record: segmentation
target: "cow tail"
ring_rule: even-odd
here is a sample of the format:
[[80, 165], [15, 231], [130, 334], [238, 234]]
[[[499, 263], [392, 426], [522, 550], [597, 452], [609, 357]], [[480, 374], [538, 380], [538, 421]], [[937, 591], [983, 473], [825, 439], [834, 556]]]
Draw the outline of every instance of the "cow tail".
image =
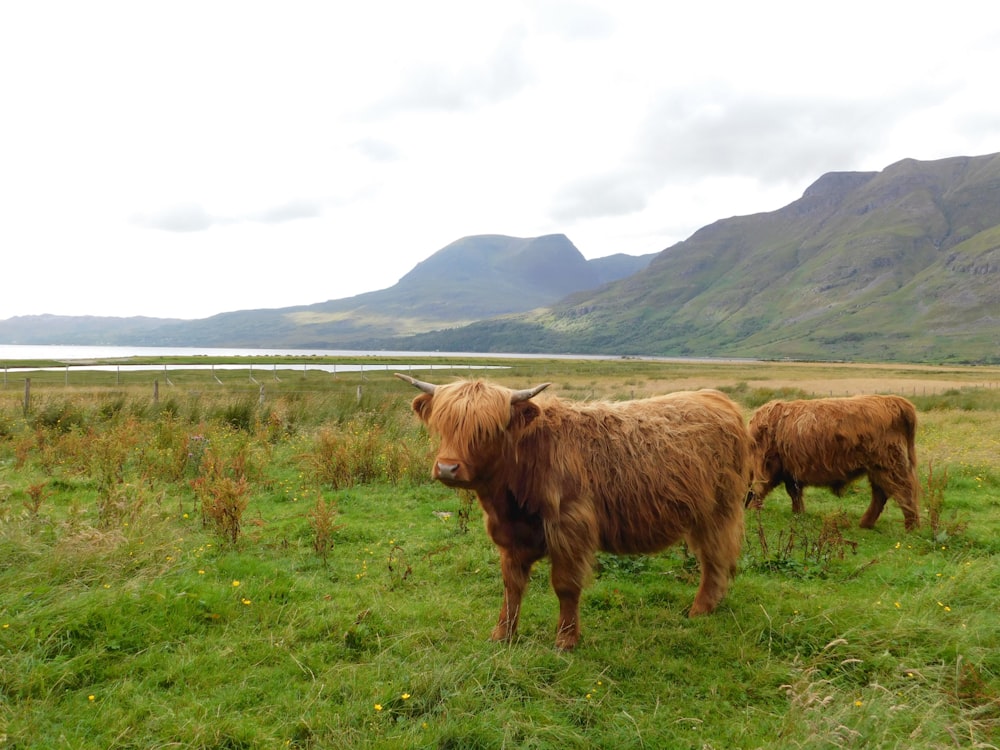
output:
[[915, 470], [917, 463], [916, 448], [915, 441], [917, 422], [916, 410], [911, 404], [908, 408], [903, 410], [903, 417], [906, 431], [907, 441], [908, 458], [910, 467]]

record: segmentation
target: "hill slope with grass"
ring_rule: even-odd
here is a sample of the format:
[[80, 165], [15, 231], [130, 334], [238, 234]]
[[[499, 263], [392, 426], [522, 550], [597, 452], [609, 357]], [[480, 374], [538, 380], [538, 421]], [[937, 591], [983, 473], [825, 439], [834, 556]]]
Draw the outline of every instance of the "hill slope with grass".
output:
[[819, 179], [796, 201], [776, 211], [721, 220], [660, 253], [644, 271], [592, 292], [573, 295], [548, 309], [415, 339], [412, 348], [503, 351], [518, 341], [518, 351], [825, 359], [996, 362], [1000, 357], [1000, 154], [923, 162], [907, 159], [878, 172], [829, 173]]
[[565, 235], [559, 234], [530, 238], [489, 235], [465, 237], [447, 245], [417, 265], [393, 287], [347, 298], [294, 307], [229, 312], [198, 320], [40, 316], [22, 316], [0, 322], [0, 344], [119, 344], [123, 345], [306, 348], [366, 348], [371, 341], [461, 325], [479, 320], [549, 305], [574, 292], [591, 289], [635, 273], [645, 267], [655, 255], [634, 256], [619, 254], [588, 261]]
[[706, 356], [834, 360], [991, 363], [1000, 361], [1000, 154], [929, 161], [903, 160], [878, 172], [833, 172], [820, 177], [799, 199], [775, 211], [720, 220], [657, 254], [636, 257], [620, 255], [587, 261], [564, 234], [524, 239], [493, 235], [462, 238], [421, 262], [391, 288], [344, 299], [282, 309], [244, 310], [192, 321], [34, 316], [0, 321], [0, 343], [39, 343], [500, 352], [533, 352], [663, 356]]

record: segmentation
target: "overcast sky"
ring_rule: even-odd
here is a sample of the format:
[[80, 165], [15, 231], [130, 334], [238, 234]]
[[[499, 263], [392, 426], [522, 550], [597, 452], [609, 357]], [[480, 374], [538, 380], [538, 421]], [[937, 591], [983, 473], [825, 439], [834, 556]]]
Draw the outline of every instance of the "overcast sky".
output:
[[390, 287], [422, 260], [456, 239], [475, 234], [539, 235], [564, 232], [587, 258], [661, 251], [717, 219], [779, 209], [827, 171], [879, 170], [903, 158], [929, 159], [1000, 152], [1000, 4], [993, 2], [660, 2], [625, 0], [272, 2], [4, 0], [0, 13], [0, 318], [41, 313], [199, 318], [226, 311], [308, 304]]

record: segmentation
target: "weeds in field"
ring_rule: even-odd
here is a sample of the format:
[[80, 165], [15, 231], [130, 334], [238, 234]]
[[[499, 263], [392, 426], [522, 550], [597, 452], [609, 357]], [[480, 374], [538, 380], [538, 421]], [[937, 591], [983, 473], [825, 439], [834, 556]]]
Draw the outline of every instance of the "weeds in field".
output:
[[359, 413], [341, 425], [326, 427], [319, 430], [313, 439], [312, 449], [299, 455], [301, 466], [319, 483], [336, 489], [378, 481], [397, 482], [419, 478], [423, 479], [429, 461], [426, 457], [426, 441], [416, 443], [412, 436], [380, 420], [378, 415]]
[[222, 423], [234, 429], [249, 433], [253, 432], [257, 423], [258, 405], [257, 401], [250, 397], [243, 397], [227, 404], [222, 408], [220, 416]]
[[203, 474], [190, 483], [201, 503], [201, 510], [203, 523], [212, 527], [223, 540], [235, 545], [240, 537], [243, 515], [249, 503], [250, 486], [245, 470], [245, 466], [241, 458], [246, 454], [240, 453], [236, 454], [238, 460], [234, 463], [228, 463], [221, 457], [210, 450], [206, 453]]
[[390, 577], [390, 591], [397, 588], [412, 575], [412, 569], [407, 560], [406, 554], [404, 549], [393, 541], [390, 541], [390, 549], [387, 559], [387, 567]]
[[477, 506], [477, 499], [475, 493], [469, 490], [462, 489], [457, 492], [460, 502], [457, 514], [458, 520], [457, 526], [459, 533], [464, 534], [468, 533], [469, 529], [470, 520]]
[[249, 484], [245, 476], [234, 478], [226, 476], [214, 476], [210, 478], [204, 476], [195, 482], [195, 489], [201, 499], [203, 517], [211, 523], [222, 538], [232, 544], [237, 544], [241, 531], [243, 514], [248, 505], [250, 489]]
[[105, 527], [111, 526], [129, 511], [129, 506], [134, 504], [135, 495], [127, 490], [127, 466], [132, 453], [140, 438], [137, 421], [130, 419], [119, 423], [114, 423], [104, 430], [90, 429], [86, 440], [91, 467], [90, 472], [95, 479], [98, 493], [98, 515], [100, 524]]
[[926, 484], [923, 491], [924, 501], [929, 525], [935, 542], [943, 543], [964, 530], [966, 524], [957, 520], [957, 515], [953, 513], [950, 521], [946, 522], [942, 517], [944, 506], [945, 489], [949, 480], [947, 466], [935, 476], [933, 461], [928, 463]]
[[314, 550], [326, 566], [328, 562], [328, 555], [333, 546], [333, 535], [343, 525], [335, 523], [337, 512], [335, 502], [328, 502], [319, 494], [313, 506], [307, 515], [310, 527], [313, 533], [312, 545]]
[[32, 518], [38, 518], [44, 500], [48, 497], [47, 482], [40, 482], [29, 485], [25, 490], [29, 498], [22, 503]]
[[180, 452], [180, 456], [182, 464], [182, 474], [192, 477], [198, 476], [201, 470], [201, 466], [205, 453], [209, 446], [208, 438], [202, 433], [185, 436]]
[[788, 528], [779, 529], [770, 539], [764, 525], [761, 510], [757, 509], [753, 514], [757, 549], [751, 553], [751, 567], [757, 570], [779, 571], [802, 577], [825, 577], [833, 562], [844, 559], [848, 550], [853, 554], [857, 549], [857, 542], [847, 539], [842, 533], [851, 526], [851, 521], [843, 510], [824, 516], [817, 527], [814, 520], [804, 514], [794, 514]]

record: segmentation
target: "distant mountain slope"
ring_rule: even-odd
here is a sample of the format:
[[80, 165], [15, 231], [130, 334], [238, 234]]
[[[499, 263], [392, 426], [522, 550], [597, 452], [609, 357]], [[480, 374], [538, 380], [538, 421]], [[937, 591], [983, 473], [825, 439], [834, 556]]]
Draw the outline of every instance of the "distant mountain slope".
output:
[[36, 317], [0, 321], [0, 343], [90, 343], [151, 345], [596, 353], [616, 355], [705, 356], [929, 362], [1000, 362], [1000, 154], [922, 162], [907, 158], [880, 171], [823, 174], [799, 199], [775, 211], [717, 221], [654, 256], [614, 256], [588, 262], [563, 234], [527, 239], [490, 235], [464, 238], [434, 253], [389, 289], [308, 306], [232, 312], [197, 321]]
[[0, 343], [124, 344], [128, 345], [317, 348], [353, 348], [380, 341], [549, 305], [572, 292], [595, 288], [643, 269], [655, 255], [636, 256], [618, 255], [588, 261], [565, 235], [558, 234], [532, 238], [517, 238], [498, 235], [471, 236], [455, 241], [418, 264], [393, 287], [344, 299], [288, 308], [234, 311], [195, 321], [168, 321], [152, 319], [27, 316], [0, 321]]
[[143, 338], [150, 329], [183, 322], [179, 320], [145, 317], [67, 316], [44, 314], [42, 315], [18, 316], [0, 321], [0, 344], [69, 345], [117, 345], [135, 338]]
[[923, 162], [907, 159], [876, 173], [827, 173], [808, 188], [800, 199], [777, 211], [718, 221], [659, 254], [645, 271], [593, 292], [578, 293], [544, 311], [478, 323], [463, 330], [416, 337], [412, 347], [504, 352], [516, 343], [519, 351], [877, 360], [1000, 362], [1000, 154]]

